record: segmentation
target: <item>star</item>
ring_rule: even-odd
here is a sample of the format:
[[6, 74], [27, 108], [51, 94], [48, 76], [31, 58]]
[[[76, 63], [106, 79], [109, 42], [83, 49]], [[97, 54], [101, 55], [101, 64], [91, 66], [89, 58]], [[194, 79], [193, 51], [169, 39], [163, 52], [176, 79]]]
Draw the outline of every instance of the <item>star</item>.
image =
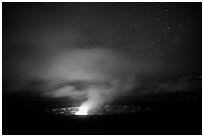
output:
[[170, 30], [170, 27], [168, 25], [167, 29]]

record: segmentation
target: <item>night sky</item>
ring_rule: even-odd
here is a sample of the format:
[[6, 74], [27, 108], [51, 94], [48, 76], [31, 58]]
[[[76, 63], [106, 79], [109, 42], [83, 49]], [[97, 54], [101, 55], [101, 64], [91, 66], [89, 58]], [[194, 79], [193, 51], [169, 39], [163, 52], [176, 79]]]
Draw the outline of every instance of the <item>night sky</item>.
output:
[[127, 91], [131, 90], [134, 95], [145, 93], [172, 91], [187, 91], [193, 89], [191, 76], [195, 77], [201, 75], [202, 71], [202, 12], [201, 3], [7, 3], [3, 2], [3, 9], [3, 93], [14, 93], [26, 90], [48, 97], [67, 97], [95, 96], [89, 98], [97, 98], [94, 94], [98, 89], [108, 101], [116, 96], [126, 94], [122, 91]]

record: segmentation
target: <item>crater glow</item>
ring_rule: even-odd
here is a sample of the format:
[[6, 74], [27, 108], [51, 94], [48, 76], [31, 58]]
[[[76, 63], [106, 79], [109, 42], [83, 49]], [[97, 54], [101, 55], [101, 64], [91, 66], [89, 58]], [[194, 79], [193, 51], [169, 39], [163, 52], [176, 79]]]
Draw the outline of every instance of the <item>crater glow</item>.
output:
[[87, 105], [84, 105], [80, 106], [78, 110], [75, 114], [76, 115], [88, 115], [88, 106]]

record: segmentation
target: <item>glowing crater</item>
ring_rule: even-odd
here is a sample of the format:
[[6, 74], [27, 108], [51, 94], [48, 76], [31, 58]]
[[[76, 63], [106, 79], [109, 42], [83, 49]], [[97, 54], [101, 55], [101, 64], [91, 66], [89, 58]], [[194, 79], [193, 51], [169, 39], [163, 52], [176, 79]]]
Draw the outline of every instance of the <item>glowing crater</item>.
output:
[[88, 106], [84, 105], [83, 105], [79, 107], [78, 111], [76, 111], [75, 115], [88, 115]]

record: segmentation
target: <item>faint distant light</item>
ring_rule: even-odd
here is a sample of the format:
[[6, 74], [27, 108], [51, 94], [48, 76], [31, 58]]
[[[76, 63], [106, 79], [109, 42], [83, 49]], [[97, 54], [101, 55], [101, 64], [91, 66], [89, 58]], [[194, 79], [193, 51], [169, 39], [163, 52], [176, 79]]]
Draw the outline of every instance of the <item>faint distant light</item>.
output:
[[198, 76], [195, 77], [197, 78], [202, 78], [202, 75]]

